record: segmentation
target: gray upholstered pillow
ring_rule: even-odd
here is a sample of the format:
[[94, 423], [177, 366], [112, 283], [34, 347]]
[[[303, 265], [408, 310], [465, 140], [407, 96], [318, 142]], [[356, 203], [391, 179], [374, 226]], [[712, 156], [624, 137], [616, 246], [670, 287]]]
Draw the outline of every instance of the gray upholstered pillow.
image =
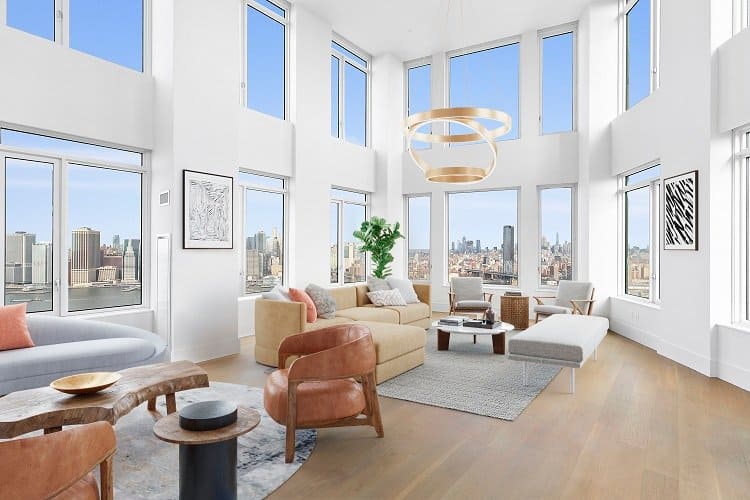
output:
[[391, 289], [398, 289], [407, 304], [418, 303], [420, 302], [412, 283], [410, 280], [400, 279], [391, 277], [386, 280]]
[[388, 283], [386, 279], [381, 279], [370, 275], [367, 279], [367, 285], [370, 292], [391, 290], [391, 287]]
[[336, 305], [335, 300], [328, 290], [322, 287], [312, 284], [306, 287], [305, 291], [311, 298], [317, 310], [318, 317], [325, 319], [331, 319], [335, 317]]
[[399, 290], [397, 289], [390, 289], [367, 293], [368, 297], [373, 304], [378, 307], [387, 306], [405, 306], [407, 305]]

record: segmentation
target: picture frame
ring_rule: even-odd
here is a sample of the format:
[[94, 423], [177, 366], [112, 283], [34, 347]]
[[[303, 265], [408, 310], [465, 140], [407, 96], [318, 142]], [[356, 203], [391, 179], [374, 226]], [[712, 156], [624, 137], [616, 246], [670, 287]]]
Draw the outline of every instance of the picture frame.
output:
[[664, 250], [698, 250], [698, 171], [694, 170], [685, 173], [664, 179], [663, 209], [664, 225]]
[[233, 205], [234, 183], [233, 177], [184, 169], [183, 174], [183, 249], [233, 249]]

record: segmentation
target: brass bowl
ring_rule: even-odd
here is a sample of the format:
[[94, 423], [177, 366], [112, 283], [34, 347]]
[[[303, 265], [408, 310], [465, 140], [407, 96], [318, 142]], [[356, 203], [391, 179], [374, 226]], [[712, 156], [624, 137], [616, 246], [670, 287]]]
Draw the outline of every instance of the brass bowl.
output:
[[64, 393], [77, 395], [86, 394], [92, 394], [100, 391], [116, 383], [121, 377], [120, 373], [112, 372], [93, 372], [73, 375], [61, 378], [54, 381], [50, 384], [50, 387]]

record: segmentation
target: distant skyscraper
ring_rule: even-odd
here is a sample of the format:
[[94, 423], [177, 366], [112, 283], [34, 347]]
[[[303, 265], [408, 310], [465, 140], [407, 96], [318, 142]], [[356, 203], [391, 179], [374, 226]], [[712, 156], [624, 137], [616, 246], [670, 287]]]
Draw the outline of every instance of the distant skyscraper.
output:
[[506, 225], [503, 229], [502, 247], [503, 263], [503, 273], [508, 274], [513, 274], [514, 249], [515, 251], [514, 242], [514, 226]]
[[52, 254], [52, 246], [48, 243], [39, 243], [32, 246], [32, 283], [40, 285], [49, 284], [52, 282], [53, 265]]
[[263, 277], [265, 264], [265, 255], [261, 253], [256, 249], [246, 251], [246, 272], [247, 278], [259, 279]]
[[248, 236], [246, 239], [246, 250], [252, 250], [257, 249], [256, 237], [254, 235], [252, 236]]
[[136, 276], [137, 264], [135, 253], [134, 249], [132, 245], [132, 241], [129, 241], [127, 246], [124, 252], [123, 259], [123, 282], [136, 282], [137, 280]]
[[559, 232], [556, 232], [556, 246], [559, 246], [560, 242], [559, 236]]
[[100, 232], [87, 227], [84, 227], [73, 231], [72, 236], [71, 261], [71, 285], [93, 283], [97, 278], [97, 270], [100, 266]]
[[142, 260], [141, 243], [141, 239], [124, 239], [124, 250], [130, 245], [133, 249], [135, 260], [135, 280], [140, 281], [141, 279]]
[[475, 243], [475, 250], [477, 253], [481, 251], [481, 242], [478, 238]]
[[20, 231], [6, 235], [6, 281], [10, 283], [21, 284], [30, 284], [32, 281], [32, 248], [36, 241], [36, 235]]
[[256, 248], [261, 254], [266, 253], [267, 249], [266, 248], [266, 236], [265, 232], [261, 229], [261, 230], [257, 231], [255, 236], [256, 240]]
[[114, 234], [112, 240], [112, 247], [118, 250], [118, 251], [122, 252], [120, 235], [118, 234]]

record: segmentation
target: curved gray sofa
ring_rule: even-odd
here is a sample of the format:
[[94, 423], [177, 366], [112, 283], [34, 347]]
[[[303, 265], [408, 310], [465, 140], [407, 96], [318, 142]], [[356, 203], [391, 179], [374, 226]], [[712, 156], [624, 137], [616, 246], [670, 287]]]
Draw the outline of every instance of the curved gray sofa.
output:
[[31, 348], [0, 351], [0, 395], [7, 394], [15, 391], [45, 386], [56, 379], [71, 374], [95, 371], [116, 371], [130, 367], [168, 361], [168, 354], [165, 342], [157, 335], [138, 328], [96, 321], [35, 315], [28, 315], [26, 321], [35, 346]]

